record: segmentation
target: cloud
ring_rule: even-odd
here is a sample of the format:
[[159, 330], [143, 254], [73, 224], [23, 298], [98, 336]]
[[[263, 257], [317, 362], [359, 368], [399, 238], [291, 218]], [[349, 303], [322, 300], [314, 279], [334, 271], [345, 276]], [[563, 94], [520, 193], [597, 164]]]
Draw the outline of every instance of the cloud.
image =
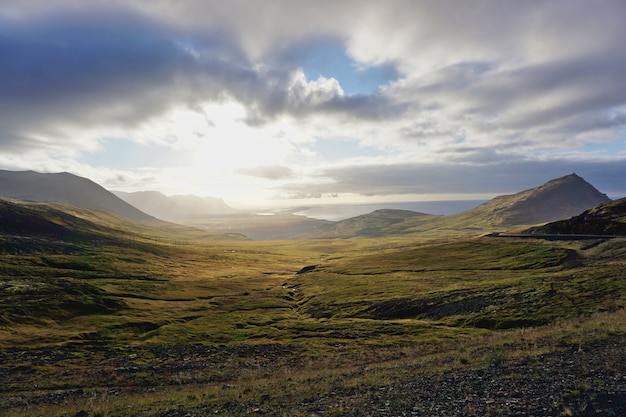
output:
[[285, 166], [275, 165], [271, 166], [260, 166], [248, 168], [240, 168], [235, 171], [239, 174], [266, 179], [273, 180], [289, 179], [293, 177], [293, 173], [291, 169]]
[[44, 139], [54, 137], [58, 141], [71, 141], [72, 128], [134, 128], [178, 106], [197, 107], [198, 103], [233, 99], [244, 104], [248, 112], [247, 121], [251, 124], [262, 124], [281, 114], [291, 114], [301, 117], [312, 113], [335, 112], [362, 117], [375, 117], [388, 102], [381, 97], [345, 96], [337, 80], [323, 77], [308, 81], [301, 70], [276, 62], [273, 67], [250, 61], [232, 33], [222, 28], [199, 30], [179, 27], [162, 15], [157, 19], [132, 10], [110, 7], [89, 9], [71, 8], [14, 19], [0, 17], [0, 55], [4, 62], [0, 71], [0, 103], [0, 146], [28, 149], [32, 143], [55, 146], [55, 141]]
[[[55, 14], [28, 21], [2, 22], [0, 33], [0, 55], [7, 64], [0, 69], [0, 94], [0, 123], [4, 139], [21, 136], [37, 137], [42, 134], [55, 136], [67, 126], [118, 126], [133, 127], [150, 117], [160, 114], [177, 102], [194, 102], [197, 89], [215, 97], [220, 93], [219, 76], [227, 71], [218, 59], [199, 60], [185, 43], [185, 37], [169, 28], [127, 11], [101, 10], [88, 12], [80, 11]], [[222, 39], [216, 37], [206, 40], [202, 46], [204, 55], [225, 51], [233, 56], [232, 47], [226, 47]], [[212, 70], [212, 77], [201, 77], [207, 67]]]
[[590, 162], [553, 159], [548, 161], [526, 160], [519, 161], [511, 160], [496, 163], [476, 165], [464, 164], [406, 164], [384, 165], [344, 166], [325, 169], [316, 173], [317, 180], [305, 183], [290, 184], [279, 188], [290, 198], [307, 198], [312, 195], [346, 194], [350, 193], [365, 196], [394, 196], [406, 194], [427, 195], [445, 194], [468, 195], [475, 194], [488, 195], [513, 193], [538, 186], [552, 179], [575, 172], [604, 192], [614, 196], [626, 196], [626, 185], [623, 180], [626, 176], [626, 159], [617, 159], [610, 161], [598, 161]]
[[329, 79], [321, 76], [316, 81], [307, 81], [305, 75], [301, 71], [297, 71], [294, 75], [288, 88], [288, 101], [291, 106], [296, 107], [300, 107], [319, 106], [334, 100], [340, 100], [344, 96], [344, 92], [336, 79], [332, 78]]
[[[618, 183], [600, 172], [622, 175], [613, 158], [625, 149], [626, 113], [625, 57], [623, 43], [626, 36], [626, 4], [620, 0], [609, 0], [592, 4], [586, 0], [509, 2], [480, 0], [474, 2], [393, 0], [385, 3], [356, 0], [299, 3], [283, 0], [256, 2], [203, 0], [138, 2], [94, 0], [88, 4], [74, 0], [2, 2], [0, 22], [0, 149], [7, 164], [27, 165], [27, 152], [34, 164], [73, 166], [86, 170], [78, 161], [82, 152], [104, 151], [107, 140], [153, 142], [173, 147], [198, 143], [217, 160], [232, 152], [232, 143], [259, 143], [254, 149], [269, 149], [279, 136], [286, 156], [238, 164], [252, 167], [234, 173], [285, 183], [283, 190], [296, 196], [354, 192], [366, 195], [495, 189], [512, 191], [570, 172], [591, 173], [619, 190]], [[307, 73], [301, 61], [318, 53], [329, 47], [349, 69], [388, 68], [393, 75], [365, 94], [350, 94], [340, 75], [331, 72]], [[315, 141], [346, 141], [377, 152], [339, 158], [325, 160], [323, 155], [311, 155]], [[242, 110], [227, 128], [213, 108], [234, 104]], [[193, 127], [185, 115], [185, 111], [198, 113]], [[311, 181], [293, 185], [302, 171]], [[586, 158], [592, 145], [595, 159]]]

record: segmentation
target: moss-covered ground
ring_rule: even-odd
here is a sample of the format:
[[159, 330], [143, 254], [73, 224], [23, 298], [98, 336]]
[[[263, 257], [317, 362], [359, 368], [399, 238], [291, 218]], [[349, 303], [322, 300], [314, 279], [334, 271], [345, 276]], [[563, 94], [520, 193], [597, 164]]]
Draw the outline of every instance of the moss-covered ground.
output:
[[[2, 236], [0, 260], [0, 415], [176, 415], [175, 410], [192, 410], [199, 415], [217, 412], [234, 415], [291, 410], [285, 415], [320, 415], [310, 406], [300, 414], [299, 406], [332, 395], [350, 397], [349, 392], [392, 387], [425, 371], [431, 375], [457, 370], [477, 369], [599, 343], [622, 342], [626, 333], [626, 277], [624, 271], [626, 242], [619, 240], [576, 242], [485, 238], [438, 239], [434, 242], [418, 238], [281, 241], [207, 238], [196, 232], [124, 228], [112, 239], [111, 225], [106, 239], [72, 242], [45, 237]], [[333, 415], [350, 415], [348, 406], [337, 403]], [[560, 405], [563, 414], [572, 411], [572, 406]]]

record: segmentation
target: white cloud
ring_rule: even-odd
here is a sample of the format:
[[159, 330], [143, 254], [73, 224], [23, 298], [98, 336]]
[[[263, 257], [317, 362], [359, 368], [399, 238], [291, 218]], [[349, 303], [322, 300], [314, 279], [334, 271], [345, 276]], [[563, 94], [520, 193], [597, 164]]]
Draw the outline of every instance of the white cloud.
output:
[[305, 74], [299, 69], [293, 73], [288, 88], [288, 93], [287, 98], [290, 108], [295, 109], [303, 107], [316, 107], [344, 97], [344, 92], [336, 79], [332, 78], [327, 78], [320, 76], [317, 80], [307, 81]]

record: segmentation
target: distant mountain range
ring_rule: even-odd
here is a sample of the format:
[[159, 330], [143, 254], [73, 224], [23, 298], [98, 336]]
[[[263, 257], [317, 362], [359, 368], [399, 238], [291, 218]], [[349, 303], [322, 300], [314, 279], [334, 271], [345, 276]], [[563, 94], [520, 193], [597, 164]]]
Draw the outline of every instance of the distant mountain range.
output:
[[167, 196], [157, 191], [145, 191], [129, 193], [116, 191], [114, 194], [123, 200], [144, 212], [160, 219], [175, 222], [189, 222], [209, 215], [226, 214], [236, 212], [236, 210], [228, 206], [222, 199], [214, 197], [201, 197], [193, 195], [181, 195]]
[[156, 221], [154, 217], [143, 212], [134, 206], [122, 200], [106, 189], [91, 180], [65, 172], [57, 173], [40, 173], [32, 171], [12, 171], [0, 170], [0, 198], [29, 201], [50, 202], [62, 203], [85, 208], [106, 211], [133, 221]]
[[[587, 212], [587, 219], [591, 219], [598, 213], [605, 213], [613, 207], [610, 199], [576, 174], [568, 175], [548, 182], [540, 186], [514, 194], [497, 197], [475, 208], [458, 214], [445, 216], [427, 214], [404, 210], [382, 210], [336, 222], [318, 221], [298, 216], [292, 216], [287, 219], [238, 212], [227, 205], [220, 198], [189, 196], [167, 196], [155, 191], [113, 194], [91, 180], [66, 173], [44, 174], [31, 171], [14, 172], [0, 170], [0, 198], [19, 200], [62, 203], [85, 208], [105, 211], [129, 220], [142, 222], [164, 220], [199, 225], [205, 230], [213, 230], [210, 225], [219, 222], [219, 232], [235, 232], [246, 234], [245, 224], [259, 238], [335, 238], [396, 236], [424, 233], [434, 236], [445, 233], [469, 234], [487, 230], [519, 228], [569, 218], [597, 206], [608, 203], [603, 210]], [[271, 234], [263, 229], [264, 222], [270, 221]], [[284, 225], [287, 231], [278, 230]]]

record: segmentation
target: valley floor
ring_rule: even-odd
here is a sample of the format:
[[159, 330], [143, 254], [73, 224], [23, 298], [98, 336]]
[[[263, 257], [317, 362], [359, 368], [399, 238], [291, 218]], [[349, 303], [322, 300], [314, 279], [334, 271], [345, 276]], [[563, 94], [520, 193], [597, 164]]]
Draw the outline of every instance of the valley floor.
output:
[[0, 240], [0, 416], [83, 417], [145, 416], [160, 417], [269, 415], [274, 416], [626, 416], [626, 239], [599, 239], [583, 241], [552, 241], [524, 239], [462, 238], [325, 239], [296, 241], [263, 241], [205, 239], [181, 229], [164, 236], [111, 232], [99, 241], [6, 236]]

